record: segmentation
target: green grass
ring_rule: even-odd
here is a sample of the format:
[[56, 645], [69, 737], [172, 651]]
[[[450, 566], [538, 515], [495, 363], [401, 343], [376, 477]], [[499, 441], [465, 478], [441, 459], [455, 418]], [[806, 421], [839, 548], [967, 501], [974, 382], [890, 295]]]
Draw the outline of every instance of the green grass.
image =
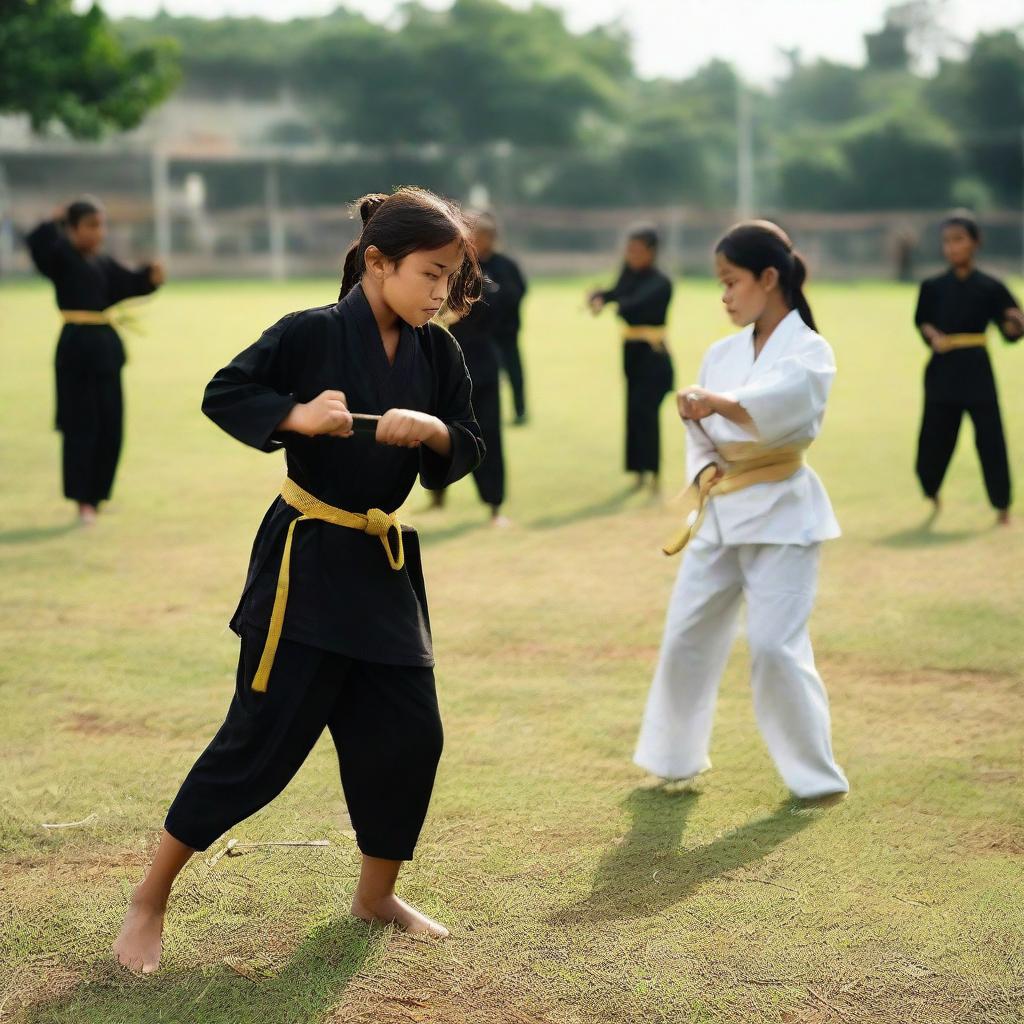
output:
[[[880, 283], [814, 287], [812, 301], [841, 367], [823, 436], [811, 455], [833, 498], [846, 534], [827, 547], [812, 634], [833, 707], [835, 749], [853, 784], [849, 800], [827, 811], [790, 805], [754, 727], [742, 644], [724, 678], [713, 750], [715, 770], [693, 788], [657, 789], [629, 762], [676, 566], [657, 550], [676, 524], [672, 508], [627, 495], [621, 467], [622, 388], [614, 323], [583, 315], [581, 282], [539, 283], [528, 297], [525, 343], [533, 421], [507, 433], [513, 531], [489, 532], [471, 482], [456, 487], [445, 513], [427, 513], [417, 492], [405, 512], [423, 533], [447, 744], [428, 824], [401, 891], [452, 926], [453, 938], [441, 945], [361, 926], [345, 916], [359, 860], [345, 822], [333, 751], [325, 739], [281, 799], [231, 833], [244, 840], [330, 838], [330, 848], [265, 851], [186, 868], [171, 907], [162, 973], [142, 982], [112, 968], [107, 950], [178, 783], [221, 719], [232, 691], [236, 641], [224, 628], [241, 584], [253, 533], [280, 480], [281, 462], [233, 443], [198, 412], [208, 375], [286, 311], [331, 300], [334, 283], [171, 284], [154, 302], [127, 369], [128, 438], [114, 502], [93, 531], [70, 530], [71, 507], [59, 497], [58, 438], [52, 431], [53, 298], [40, 284], [0, 290], [0, 627], [4, 642], [0, 671], [0, 1016], [27, 1022], [510, 1022], [1012, 1022], [1023, 1015], [1021, 912], [1024, 556], [1021, 528], [993, 529], [967, 425], [945, 489], [946, 511], [930, 533], [912, 472], [924, 351], [911, 329], [912, 289]], [[679, 384], [694, 378], [702, 350], [727, 329], [710, 282], [691, 281], [677, 291], [673, 340]], [[993, 346], [1017, 477], [1024, 451], [1024, 352]], [[682, 487], [682, 432], [665, 403], [667, 490]], [[58, 831], [39, 827], [93, 816], [87, 825]]]

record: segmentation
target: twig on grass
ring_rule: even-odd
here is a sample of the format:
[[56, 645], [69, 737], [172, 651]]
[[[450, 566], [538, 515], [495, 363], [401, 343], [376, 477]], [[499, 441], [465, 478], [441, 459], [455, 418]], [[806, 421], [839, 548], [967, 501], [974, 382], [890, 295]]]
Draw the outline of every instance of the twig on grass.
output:
[[234, 857], [240, 856], [253, 849], [273, 847], [325, 847], [331, 845], [330, 841], [325, 839], [304, 841], [272, 841], [248, 843], [241, 843], [236, 839], [229, 839], [224, 849], [220, 851], [213, 857], [207, 860], [208, 867], [214, 867], [223, 856]]
[[238, 842], [237, 839], [229, 839], [225, 848], [216, 854], [211, 858], [207, 860], [207, 866], [212, 868], [217, 864], [220, 859], [236, 846]]
[[852, 1024], [851, 1019], [841, 1010], [812, 988], [809, 985], [807, 991], [814, 999], [837, 1015], [842, 1020]]
[[764, 885], [773, 886], [798, 895], [802, 895], [801, 891], [770, 880], [764, 879], [754, 876], [739, 876], [729, 873], [722, 873], [721, 877], [731, 880], [747, 882], [757, 882]]
[[227, 855], [232, 857], [241, 855], [248, 850], [267, 847], [325, 847], [331, 845], [330, 840], [322, 839], [321, 840], [299, 841], [273, 841], [250, 843], [236, 843], [226, 850]]
[[59, 823], [41, 823], [41, 828], [51, 829], [68, 828], [82, 826], [88, 824], [97, 818], [97, 814], [94, 813], [79, 821]]

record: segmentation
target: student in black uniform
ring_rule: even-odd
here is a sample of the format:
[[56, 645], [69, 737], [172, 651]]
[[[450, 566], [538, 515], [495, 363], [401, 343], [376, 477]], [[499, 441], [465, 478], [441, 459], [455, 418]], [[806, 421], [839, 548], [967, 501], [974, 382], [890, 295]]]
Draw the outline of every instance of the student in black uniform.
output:
[[[512, 523], [502, 512], [506, 494], [506, 473], [503, 447], [499, 372], [502, 361], [501, 346], [498, 339], [504, 334], [507, 340], [510, 320], [514, 317], [518, 326], [518, 305], [525, 287], [518, 275], [509, 270], [516, 265], [494, 252], [493, 219], [482, 213], [473, 222], [473, 239], [479, 256], [481, 242], [489, 259], [480, 261], [483, 280], [481, 297], [461, 320], [449, 310], [441, 313], [463, 352], [473, 385], [473, 408], [479, 423], [486, 452], [483, 462], [472, 472], [481, 501], [490, 506], [492, 526], [505, 527]], [[432, 491], [432, 507], [439, 508], [444, 506], [445, 489]], [[497, 271], [497, 278], [491, 276], [488, 269]], [[505, 294], [508, 287], [512, 295]]]
[[[157, 968], [164, 911], [172, 882], [191, 855], [270, 802], [289, 783], [326, 726], [337, 746], [342, 784], [363, 862], [351, 912], [364, 920], [394, 922], [410, 930], [444, 937], [445, 929], [396, 897], [394, 887], [402, 861], [411, 859], [429, 803], [443, 738], [434, 685], [431, 637], [417, 535], [394, 518], [418, 476], [427, 487], [444, 487], [477, 467], [484, 451], [470, 402], [471, 384], [459, 347], [444, 329], [430, 322], [445, 301], [457, 312], [466, 312], [479, 290], [479, 273], [467, 227], [456, 207], [424, 190], [404, 188], [389, 196], [367, 196], [359, 203], [364, 230], [348, 254], [338, 303], [287, 315], [215, 375], [204, 393], [203, 411], [229, 434], [260, 451], [285, 451], [288, 477], [257, 533], [245, 588], [230, 625], [242, 637], [235, 692], [224, 723], [186, 778], [170, 808], [154, 863], [138, 888], [114, 948], [120, 963], [145, 973]], [[356, 414], [381, 414], [374, 433], [354, 432], [368, 424]]]
[[1024, 333], [1024, 316], [1017, 301], [1002, 282], [976, 268], [975, 259], [981, 238], [977, 223], [969, 212], [957, 211], [942, 223], [942, 247], [949, 270], [922, 283], [915, 315], [915, 323], [933, 353], [925, 372], [925, 399], [917, 456], [917, 474], [925, 494], [939, 507], [939, 492], [957, 441], [963, 412], [968, 412], [974, 424], [976, 445], [989, 498], [1002, 525], [1009, 522], [1011, 484], [1006, 445], [994, 376], [986, 345], [986, 329], [993, 322], [1007, 341], [1017, 341]]
[[649, 473], [651, 490], [656, 493], [659, 489], [660, 451], [659, 409], [662, 399], [673, 387], [673, 366], [667, 343], [667, 313], [672, 294], [672, 281], [655, 265], [659, 242], [656, 230], [642, 225], [631, 231], [627, 240], [624, 265], [615, 286], [608, 290], [596, 290], [587, 295], [591, 310], [596, 315], [609, 303], [616, 302], [623, 325], [623, 356], [627, 387], [626, 438], [626, 470], [637, 474], [636, 489], [643, 487]]
[[125, 364], [125, 350], [114, 324], [111, 308], [126, 298], [151, 294], [165, 281], [161, 264], [151, 263], [132, 271], [101, 251], [106, 233], [105, 214], [97, 199], [84, 196], [36, 227], [26, 239], [35, 267], [55, 285], [57, 304], [64, 322], [56, 350], [56, 425], [63, 437], [63, 483], [65, 496], [78, 504], [79, 521], [85, 526], [94, 523], [100, 503], [110, 497], [122, 443], [123, 405], [120, 368]]
[[502, 367], [506, 372], [512, 391], [516, 425], [524, 425], [527, 420], [524, 373], [519, 346], [519, 336], [521, 325], [521, 305], [527, 290], [527, 283], [517, 263], [506, 254], [496, 250], [498, 235], [497, 223], [492, 215], [483, 212], [476, 219], [474, 225], [474, 239], [482, 271], [496, 286], [488, 301], [492, 308], [494, 327], [494, 340], [497, 346]]
[[[503, 527], [510, 525], [510, 521], [502, 512], [505, 496], [505, 467], [503, 451], [499, 375], [500, 359], [495, 339], [495, 300], [499, 287], [491, 278], [483, 276], [481, 297], [461, 319], [450, 310], [442, 314], [461, 349], [472, 381], [472, 404], [480, 429], [486, 453], [482, 461], [472, 472], [481, 501], [489, 506], [492, 526]], [[442, 508], [445, 498], [445, 488], [432, 490], [432, 506]]]

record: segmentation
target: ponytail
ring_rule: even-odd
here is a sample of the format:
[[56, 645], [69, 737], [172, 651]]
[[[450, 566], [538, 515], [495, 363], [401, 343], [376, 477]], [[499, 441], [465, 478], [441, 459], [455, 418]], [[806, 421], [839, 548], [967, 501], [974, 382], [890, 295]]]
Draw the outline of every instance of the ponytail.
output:
[[362, 228], [360, 234], [350, 246], [346, 253], [343, 264], [342, 280], [339, 295], [339, 302], [361, 278], [363, 267], [357, 268], [357, 255], [360, 248], [362, 232], [376, 211], [389, 198], [383, 193], [373, 193], [364, 196], [354, 204], [360, 216]]
[[817, 326], [803, 288], [807, 278], [807, 267], [802, 255], [794, 249], [792, 253], [793, 263], [793, 271], [788, 298], [791, 308], [796, 309], [804, 323], [813, 330], [817, 331]]
[[787, 305], [798, 312], [804, 323], [814, 331], [818, 328], [803, 289], [808, 276], [806, 263], [784, 230], [772, 222], [765, 220], [752, 220], [735, 225], [716, 245], [715, 252], [720, 253], [730, 262], [759, 276], [770, 267], [774, 267], [779, 275], [779, 285]]
[[468, 225], [462, 213], [456, 205], [424, 189], [404, 186], [389, 195], [378, 193], [364, 195], [356, 204], [362, 223], [361, 233], [348, 249], [344, 259], [339, 301], [360, 281], [365, 270], [365, 252], [372, 244], [389, 260], [396, 264], [414, 251], [438, 249], [459, 240], [465, 250], [462, 263], [450, 280], [446, 306], [459, 317], [464, 316], [481, 294], [482, 277]]

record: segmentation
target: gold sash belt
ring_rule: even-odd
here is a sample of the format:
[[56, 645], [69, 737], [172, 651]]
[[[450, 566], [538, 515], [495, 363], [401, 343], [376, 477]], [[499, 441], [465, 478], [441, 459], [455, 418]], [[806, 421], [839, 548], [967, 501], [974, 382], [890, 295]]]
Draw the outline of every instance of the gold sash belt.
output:
[[986, 347], [987, 343], [987, 337], [985, 333], [955, 333], [946, 335], [944, 341], [944, 350], [978, 347]]
[[686, 524], [683, 530], [662, 549], [667, 556], [681, 552], [700, 529], [711, 497], [735, 492], [758, 483], [778, 482], [793, 476], [804, 464], [804, 452], [811, 442], [771, 449], [758, 442], [733, 442], [718, 446], [718, 451], [730, 465], [722, 474], [717, 463], [710, 463], [701, 470], [682, 496], [683, 508]]
[[61, 319], [65, 324], [80, 325], [109, 326], [139, 333], [144, 333], [139, 319], [135, 312], [121, 304], [116, 304], [101, 311], [60, 309]]
[[[281, 635], [289, 592], [291, 548], [296, 525], [302, 521], [316, 520], [351, 529], [355, 529], [380, 538], [392, 569], [398, 571], [404, 567], [404, 549], [400, 522], [395, 514], [372, 508], [365, 514], [353, 513], [324, 503], [303, 489], [290, 478], [286, 478], [280, 493], [285, 502], [302, 514], [290, 523], [285, 541], [267, 637], [258, 667], [251, 685], [253, 690], [265, 693]], [[397, 541], [393, 551], [389, 538], [392, 530], [397, 534]]]
[[622, 332], [622, 338], [623, 342], [638, 341], [645, 342], [656, 348], [665, 349], [667, 338], [667, 326], [623, 325]]

